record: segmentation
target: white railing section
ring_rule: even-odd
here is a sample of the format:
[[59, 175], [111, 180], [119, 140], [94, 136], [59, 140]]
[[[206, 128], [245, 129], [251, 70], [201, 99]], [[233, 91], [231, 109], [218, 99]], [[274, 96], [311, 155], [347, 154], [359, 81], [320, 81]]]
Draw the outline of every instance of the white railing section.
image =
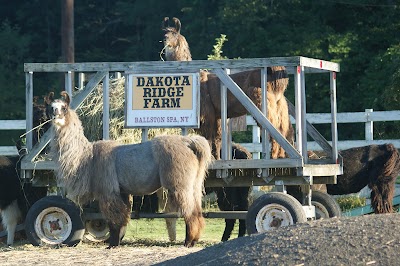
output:
[[[365, 112], [357, 112], [337, 113], [337, 123], [365, 123], [365, 140], [339, 140], [338, 145], [339, 150], [340, 150], [374, 144], [392, 143], [395, 147], [400, 148], [400, 139], [381, 139], [377, 140], [373, 138], [373, 122], [392, 121], [400, 121], [400, 111], [373, 111], [373, 109], [365, 109]], [[260, 141], [260, 135], [258, 126], [251, 116], [246, 116], [246, 124], [252, 126], [253, 143], [240, 143], [246, 148], [251, 152], [252, 152], [255, 159], [259, 158], [259, 153], [262, 152], [262, 147]], [[0, 120], [0, 130], [26, 130], [26, 120]], [[312, 124], [327, 124], [331, 123], [331, 118], [329, 113], [308, 113], [306, 116], [307, 120]], [[0, 146], [0, 155], [18, 155], [18, 152], [15, 146]], [[322, 150], [316, 142], [312, 141], [307, 143], [308, 150]], [[292, 123], [294, 123], [294, 119], [292, 119]]]
[[[26, 120], [0, 120], [0, 131], [3, 130], [25, 130], [26, 128]], [[18, 151], [16, 147], [14, 146], [0, 146], [0, 155], [18, 155]]]
[[[338, 149], [342, 150], [354, 147], [358, 147], [375, 144], [391, 143], [400, 150], [400, 139], [373, 139], [373, 122], [392, 121], [400, 121], [400, 111], [373, 111], [373, 109], [365, 109], [365, 112], [355, 112], [337, 113], [337, 124], [346, 123], [365, 123], [365, 140], [338, 140]], [[255, 121], [251, 116], [246, 116], [246, 124], [252, 126], [253, 138], [253, 143], [242, 143], [240, 144], [253, 153], [254, 158], [259, 158], [259, 153], [262, 152], [262, 148], [259, 137], [259, 129]], [[306, 120], [312, 124], [331, 124], [331, 113], [306, 113]], [[323, 150], [315, 141], [306, 142], [309, 150]], [[294, 119], [292, 118], [292, 123], [295, 123]]]

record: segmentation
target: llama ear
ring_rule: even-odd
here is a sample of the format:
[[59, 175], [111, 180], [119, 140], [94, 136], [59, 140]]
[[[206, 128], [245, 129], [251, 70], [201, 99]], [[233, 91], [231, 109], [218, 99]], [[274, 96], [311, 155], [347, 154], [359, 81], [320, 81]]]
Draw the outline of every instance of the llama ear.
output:
[[168, 26], [169, 22], [169, 17], [164, 17], [163, 21], [162, 22], [162, 30], [166, 30], [167, 29], [169, 25]]
[[69, 107], [70, 102], [70, 98], [68, 93], [66, 91], [62, 91], [61, 94], [62, 97]]
[[181, 25], [181, 23], [179, 19], [175, 17], [173, 17], [173, 20], [175, 24], [175, 28], [177, 33], [180, 33]]
[[50, 93], [46, 96], [44, 96], [44, 99], [45, 105], [50, 105], [52, 101], [53, 103], [54, 99], [54, 92], [48, 92]]

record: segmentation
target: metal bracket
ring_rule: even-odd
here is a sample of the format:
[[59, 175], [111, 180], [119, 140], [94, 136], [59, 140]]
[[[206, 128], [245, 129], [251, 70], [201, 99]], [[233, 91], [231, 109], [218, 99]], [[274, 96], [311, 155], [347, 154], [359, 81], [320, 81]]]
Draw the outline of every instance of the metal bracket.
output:
[[282, 192], [286, 194], [287, 192], [283, 181], [281, 180], [277, 180], [276, 182], [275, 180], [275, 185], [276, 189], [278, 192]]

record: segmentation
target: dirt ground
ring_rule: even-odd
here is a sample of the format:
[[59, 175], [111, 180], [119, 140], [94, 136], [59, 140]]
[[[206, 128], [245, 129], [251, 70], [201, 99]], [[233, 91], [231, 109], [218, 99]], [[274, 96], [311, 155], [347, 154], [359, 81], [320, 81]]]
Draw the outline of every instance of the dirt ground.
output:
[[400, 214], [388, 214], [386, 215], [371, 215], [355, 217], [345, 217], [313, 221], [279, 229], [275, 231], [240, 238], [205, 248], [195, 247], [190, 249], [175, 245], [171, 246], [133, 246], [127, 243], [116, 249], [106, 250], [104, 245], [96, 245], [82, 244], [73, 248], [63, 247], [58, 249], [33, 247], [28, 244], [12, 249], [0, 248], [0, 265], [400, 265]]

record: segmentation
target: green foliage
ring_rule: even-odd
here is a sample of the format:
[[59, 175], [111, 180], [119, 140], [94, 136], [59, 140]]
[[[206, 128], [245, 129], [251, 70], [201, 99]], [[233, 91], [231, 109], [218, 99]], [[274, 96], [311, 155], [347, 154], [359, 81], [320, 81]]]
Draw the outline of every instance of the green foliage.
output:
[[225, 56], [222, 56], [223, 50], [222, 52], [222, 48], [225, 42], [228, 41], [228, 40], [226, 36], [227, 35], [221, 34], [220, 37], [215, 39], [217, 44], [213, 45], [213, 51], [212, 49], [213, 54], [207, 56], [207, 59], [210, 60], [216, 60], [229, 59]]
[[24, 74], [21, 68], [21, 62], [23, 62], [28, 51], [28, 46], [30, 40], [28, 36], [24, 36], [20, 34], [20, 28], [16, 26], [12, 26], [8, 21], [4, 21], [0, 26], [0, 86], [1, 95], [0, 98], [0, 119], [22, 119], [25, 117], [24, 112], [24, 99], [25, 95]]
[[344, 196], [336, 199], [340, 207], [343, 212], [348, 211], [355, 208], [363, 206], [365, 206], [366, 202], [366, 199], [362, 197], [354, 196]]

